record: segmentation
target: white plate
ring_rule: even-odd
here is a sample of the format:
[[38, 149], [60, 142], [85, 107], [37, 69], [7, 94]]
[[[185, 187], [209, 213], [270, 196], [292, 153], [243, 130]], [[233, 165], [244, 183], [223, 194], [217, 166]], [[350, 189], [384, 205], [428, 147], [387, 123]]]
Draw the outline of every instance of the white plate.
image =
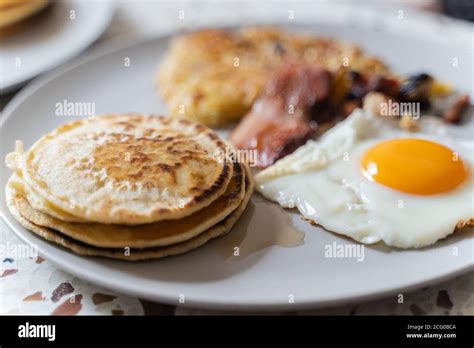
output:
[[[334, 242], [347, 243], [351, 242], [304, 222], [297, 214], [290, 213], [255, 195], [243, 216], [228, 236], [212, 241], [202, 248], [184, 255], [151, 262], [129, 263], [93, 258], [79, 257], [55, 245], [45, 242], [19, 225], [7, 211], [3, 198], [1, 204], [7, 224], [24, 240], [37, 246], [41, 254], [64, 269], [78, 276], [114, 290], [176, 305], [183, 294], [186, 305], [208, 308], [251, 309], [299, 309], [367, 299], [409, 290], [451, 277], [473, 269], [473, 230], [453, 235], [430, 248], [403, 251], [381, 246], [365, 247], [365, 260], [328, 258], [324, 256], [325, 246]], [[164, 104], [154, 92], [152, 79], [161, 56], [167, 47], [169, 37], [148, 40], [125, 47], [108, 47], [86, 62], [75, 62], [60, 71], [40, 79], [21, 92], [6, 108], [1, 137], [1, 159], [13, 148], [15, 139], [22, 139], [28, 147], [41, 135], [71, 118], [55, 116], [55, 104], [64, 100], [75, 102], [93, 102], [97, 112], [135, 112], [165, 113]], [[408, 21], [398, 30], [393, 30], [393, 25], [387, 32], [353, 26], [348, 30], [344, 23], [318, 24], [299, 28], [315, 33], [321, 33], [357, 42], [379, 55], [401, 72], [416, 72], [422, 68], [465, 89], [472, 85], [472, 76], [462, 72], [451, 72], [450, 62], [454, 54], [463, 62], [472, 62], [472, 52], [462, 43], [451, 42], [446, 37], [432, 38], [430, 30], [411, 32]], [[291, 228], [305, 233], [305, 245], [293, 248], [270, 247], [239, 260], [225, 261], [221, 251], [228, 238], [239, 236], [244, 240], [243, 244], [250, 245], [262, 235], [271, 235], [277, 228]], [[3, 166], [0, 187], [3, 192], [8, 173]], [[126, 68], [123, 61], [128, 58], [132, 64]], [[289, 298], [294, 298], [294, 303], [289, 304]], [[420, 23], [417, 28], [426, 29]]]
[[0, 64], [1, 68], [0, 85], [0, 91], [5, 92], [19, 86], [35, 76], [48, 70], [72, 58], [91, 44], [104, 32], [111, 20], [116, 3], [109, 1], [68, 1], [55, 1], [33, 22], [34, 26], [26, 28], [13, 35], [0, 38]]

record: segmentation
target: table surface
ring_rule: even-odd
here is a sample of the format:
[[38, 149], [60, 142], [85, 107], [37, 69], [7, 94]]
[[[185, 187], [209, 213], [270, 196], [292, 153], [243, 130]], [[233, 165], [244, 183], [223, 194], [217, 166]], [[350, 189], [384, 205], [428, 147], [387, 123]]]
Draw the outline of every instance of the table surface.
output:
[[[205, 315], [234, 314], [230, 312], [204, 310], [156, 303], [117, 293], [97, 286], [65, 272], [41, 257], [31, 258], [14, 258], [6, 254], [0, 255], [0, 314], [60, 314], [72, 315], [76, 314], [93, 315]], [[405, 293], [374, 301], [321, 309], [294, 312], [290, 314], [351, 315], [458, 315], [474, 315], [474, 271], [454, 279], [410, 293]], [[110, 26], [99, 42], [121, 34], [132, 34], [145, 35], [168, 31], [176, 27], [176, 20], [169, 18], [155, 19], [154, 15], [160, 8], [178, 6], [170, 1], [149, 2], [145, 1], [141, 2], [124, 1], [117, 4], [117, 11]], [[198, 2], [184, 1], [179, 3], [179, 8], [188, 13], [198, 12], [202, 15], [209, 13], [209, 18], [217, 16], [216, 2]], [[1, 221], [0, 226], [0, 242], [6, 246], [6, 250], [20, 246], [24, 243]], [[239, 4], [226, 3], [226, 11], [239, 12]], [[2, 98], [0, 105], [2, 109], [14, 93]], [[255, 6], [256, 11], [264, 11], [264, 7], [259, 8]], [[292, 6], [280, 1], [280, 6]], [[429, 0], [421, 3], [429, 5]]]

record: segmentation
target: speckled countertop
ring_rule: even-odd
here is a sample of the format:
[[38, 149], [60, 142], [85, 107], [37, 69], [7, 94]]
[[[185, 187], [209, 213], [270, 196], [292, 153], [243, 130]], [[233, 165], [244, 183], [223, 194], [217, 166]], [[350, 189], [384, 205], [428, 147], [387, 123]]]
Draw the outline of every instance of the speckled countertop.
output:
[[[159, 315], [216, 315], [233, 313], [194, 309], [155, 303], [116, 293], [87, 282], [63, 271], [40, 256], [28, 258], [18, 258], [8, 255], [8, 247], [18, 246], [24, 243], [1, 221], [0, 226], [0, 241], [6, 248], [0, 258], [0, 314], [44, 314], [67, 315], [83, 314], [88, 315], [140, 315], [144, 314]], [[455, 314], [474, 315], [474, 271], [437, 285], [420, 289], [411, 293], [401, 294], [374, 301], [301, 312], [293, 312], [290, 314], [365, 315], [371, 314], [378, 315], [450, 315]], [[126, 1], [118, 3], [117, 12], [111, 25], [100, 41], [123, 33], [150, 34], [179, 28], [179, 24], [175, 19], [163, 18], [157, 21], [154, 15], [160, 8], [176, 6], [173, 2], [166, 1], [152, 2], [139, 2]], [[216, 2], [200, 3], [185, 1], [179, 4], [180, 8], [186, 9], [187, 13], [197, 12], [209, 14], [208, 20], [219, 18]], [[226, 8], [227, 13], [232, 12], [238, 17], [241, 13], [238, 4], [228, 4]], [[254, 6], [254, 14], [265, 14], [265, 6]], [[278, 2], [283, 6], [290, 6], [283, 2]], [[5, 98], [0, 106], [4, 108]]]

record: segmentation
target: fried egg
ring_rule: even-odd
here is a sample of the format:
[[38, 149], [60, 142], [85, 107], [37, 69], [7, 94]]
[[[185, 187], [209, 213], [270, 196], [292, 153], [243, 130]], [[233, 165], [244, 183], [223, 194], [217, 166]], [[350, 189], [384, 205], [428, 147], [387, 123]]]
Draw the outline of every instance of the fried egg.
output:
[[262, 195], [286, 208], [296, 208], [306, 218], [333, 232], [344, 235], [362, 243], [370, 244], [382, 241], [388, 245], [401, 248], [418, 248], [430, 245], [454, 232], [458, 228], [473, 226], [474, 208], [474, 145], [472, 139], [452, 136], [452, 127], [427, 117], [420, 120], [420, 130], [415, 133], [406, 133], [399, 129], [395, 119], [388, 117], [376, 117], [365, 113], [361, 110], [357, 110], [344, 121], [338, 124], [317, 141], [309, 141], [292, 154], [282, 159], [256, 176], [257, 189]]

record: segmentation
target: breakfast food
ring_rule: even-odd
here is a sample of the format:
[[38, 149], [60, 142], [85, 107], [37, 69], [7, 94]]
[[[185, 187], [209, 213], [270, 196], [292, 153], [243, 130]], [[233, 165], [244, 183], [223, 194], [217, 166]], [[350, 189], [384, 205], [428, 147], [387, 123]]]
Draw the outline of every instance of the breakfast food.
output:
[[[377, 116], [383, 113], [383, 105], [402, 105], [402, 109], [388, 110], [400, 119], [400, 127], [407, 130], [416, 130], [417, 125], [403, 107], [408, 103], [410, 108], [417, 108], [417, 114], [437, 114], [449, 123], [457, 123], [469, 102], [468, 97], [454, 94], [451, 88], [425, 73], [403, 76], [395, 75], [378, 59], [365, 54], [360, 48], [330, 39], [292, 33], [270, 28], [246, 27], [235, 31], [217, 30], [204, 30], [183, 35], [174, 40], [160, 67], [157, 79], [157, 84], [173, 115], [199, 121], [211, 126], [220, 126], [241, 119], [230, 135], [230, 141], [239, 149], [256, 152], [256, 166], [265, 168], [342, 120], [358, 107]], [[435, 110], [433, 106], [444, 100], [443, 110]]]
[[[363, 107], [365, 111], [378, 116], [384, 113], [400, 118], [400, 127], [409, 130], [415, 130], [417, 126], [414, 116], [419, 117], [426, 114], [434, 101], [439, 102], [443, 93], [440, 89], [440, 84], [427, 74], [418, 74], [404, 78], [387, 75], [377, 75], [369, 76], [356, 71], [342, 68], [335, 73], [316, 65], [298, 64], [285, 64], [270, 76], [263, 91], [254, 103], [251, 110], [232, 131], [229, 139], [238, 149], [257, 150], [257, 166], [266, 167], [295, 150], [309, 139], [318, 135], [346, 117], [356, 108]], [[438, 113], [446, 123], [456, 123], [460, 120], [462, 111], [469, 103], [467, 96], [459, 96], [451, 92], [450, 96], [453, 101], [446, 103], [448, 107]]]
[[3, 29], [19, 22], [34, 15], [43, 9], [49, 4], [49, 0], [0, 0], [0, 30], [4, 30]]
[[[100, 255], [129, 260], [137, 260], [178, 254], [199, 246], [218, 235], [228, 232], [245, 208], [253, 186], [247, 164], [231, 163], [222, 153], [231, 150], [216, 134], [204, 126], [184, 120], [157, 116], [125, 115], [107, 115], [71, 122], [61, 126], [37, 141], [27, 152], [23, 152], [21, 141], [17, 143], [16, 151], [7, 155], [7, 164], [14, 172], [7, 183], [7, 202], [13, 216], [27, 228], [43, 237], [85, 255]], [[129, 255], [123, 253], [126, 248], [132, 250]]]
[[359, 47], [331, 39], [301, 34], [291, 33], [272, 28], [247, 27], [234, 31], [215, 29], [203, 30], [183, 35], [173, 40], [170, 48], [161, 64], [157, 77], [157, 83], [160, 93], [166, 101], [172, 115], [198, 121], [210, 126], [221, 126], [238, 120], [248, 112], [265, 85], [271, 73], [286, 63], [302, 63], [320, 66], [334, 72], [348, 63], [351, 68], [367, 75], [380, 74], [388, 74], [388, 69], [380, 60], [364, 53]]
[[420, 120], [418, 132], [404, 133], [398, 126], [397, 120], [389, 117], [377, 117], [357, 109], [344, 121], [338, 124], [322, 136], [319, 141], [311, 140], [297, 150], [256, 175], [256, 189], [267, 198], [286, 208], [297, 208], [304, 217], [330, 231], [341, 234], [363, 243], [370, 244], [382, 241], [388, 245], [401, 248], [418, 248], [430, 245], [461, 228], [474, 226], [474, 209], [472, 203], [472, 188], [474, 184], [474, 145], [471, 139], [456, 139], [449, 135], [454, 126], [443, 124], [440, 120], [427, 117]]

